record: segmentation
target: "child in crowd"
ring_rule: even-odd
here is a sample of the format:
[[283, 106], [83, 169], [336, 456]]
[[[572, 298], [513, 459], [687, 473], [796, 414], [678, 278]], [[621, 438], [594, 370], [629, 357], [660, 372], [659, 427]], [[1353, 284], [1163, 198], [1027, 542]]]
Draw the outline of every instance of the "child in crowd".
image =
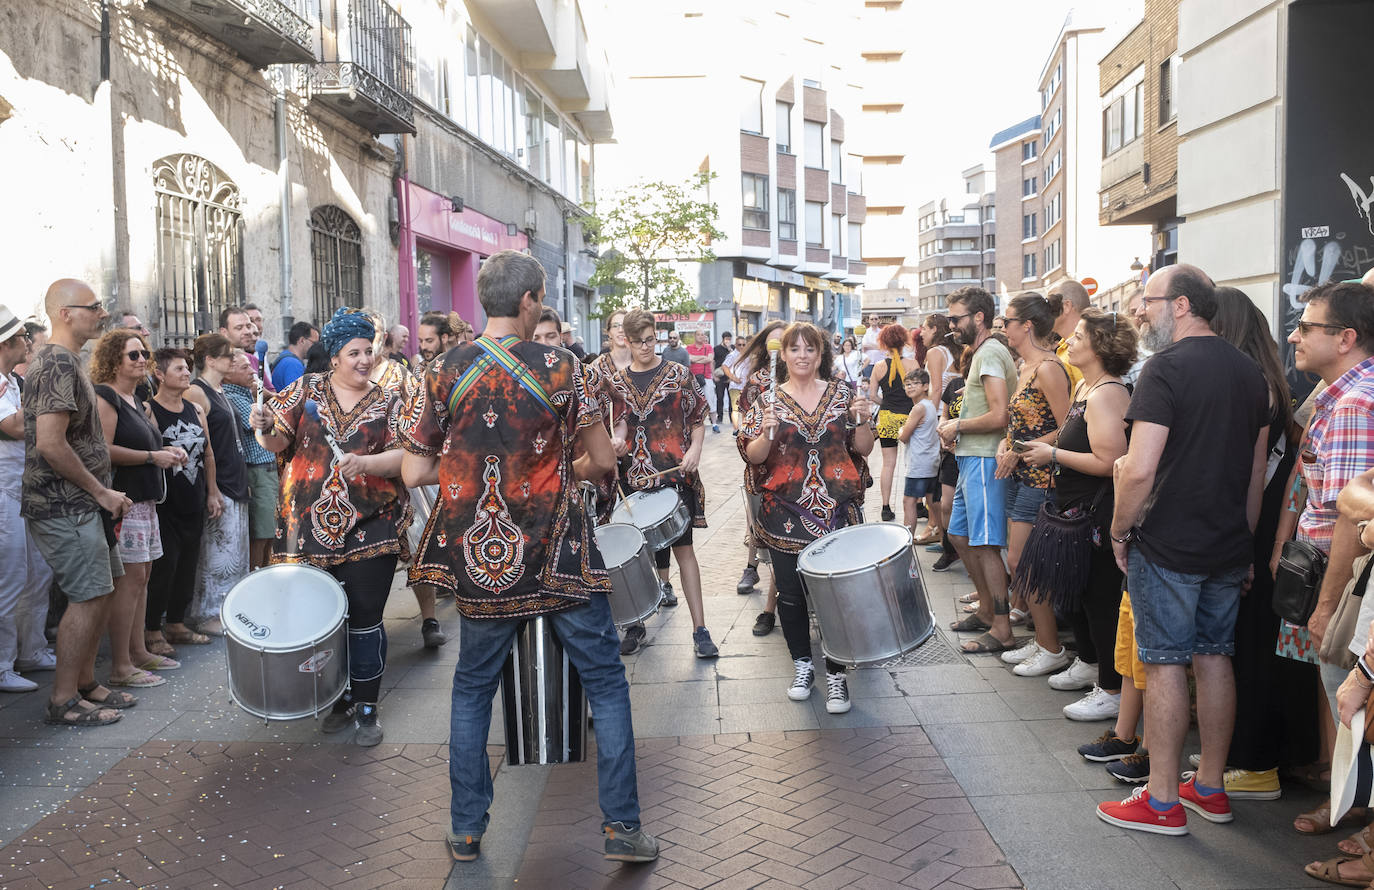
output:
[[915, 536], [918, 521], [917, 506], [923, 499], [927, 510], [927, 528], [916, 539], [916, 544], [925, 544], [940, 539], [941, 531], [935, 518], [939, 513], [935, 505], [939, 490], [938, 470], [941, 457], [936, 429], [939, 421], [938, 408], [929, 396], [929, 374], [925, 369], [917, 368], [904, 375], [904, 390], [913, 403], [913, 407], [899, 433], [898, 440], [906, 445], [906, 477], [904, 495], [904, 520]]

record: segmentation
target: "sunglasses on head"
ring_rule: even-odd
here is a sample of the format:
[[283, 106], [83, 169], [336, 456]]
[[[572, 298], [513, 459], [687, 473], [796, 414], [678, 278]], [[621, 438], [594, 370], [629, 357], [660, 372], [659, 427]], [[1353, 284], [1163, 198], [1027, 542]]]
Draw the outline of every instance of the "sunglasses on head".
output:
[[136, 350], [127, 351], [126, 356], [132, 361], [136, 361], [140, 358], [146, 361], [151, 358], [152, 354], [149, 350]]

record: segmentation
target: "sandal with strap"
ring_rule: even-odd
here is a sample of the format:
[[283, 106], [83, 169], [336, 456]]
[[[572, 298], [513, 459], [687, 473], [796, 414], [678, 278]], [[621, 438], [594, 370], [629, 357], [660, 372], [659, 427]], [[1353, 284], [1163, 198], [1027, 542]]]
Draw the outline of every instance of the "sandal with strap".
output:
[[111, 724], [121, 719], [123, 715], [116, 710], [97, 706], [77, 695], [65, 702], [56, 704], [49, 702], [43, 722], [50, 725], [78, 726], [98, 726]]
[[958, 621], [951, 623], [950, 629], [957, 632], [978, 632], [990, 630], [990, 625], [984, 621], [975, 614], [971, 614]]
[[[1368, 809], [1363, 807], [1353, 807], [1341, 818], [1336, 826], [1330, 825], [1330, 804], [1329, 800], [1313, 811], [1301, 814], [1294, 819], [1294, 829], [1300, 833], [1310, 835], [1318, 835], [1330, 833], [1338, 827], [1354, 824], [1360, 824], [1368, 819]], [[1297, 827], [1300, 820], [1312, 827], [1306, 829]]]
[[1336, 844], [1341, 852], [1354, 856], [1361, 856], [1374, 852], [1374, 825], [1370, 825]]
[[[209, 636], [188, 629], [184, 631], [170, 631], [164, 630], [167, 642], [177, 644], [188, 644], [201, 645], [208, 644], [212, 641]], [[172, 654], [170, 653], [155, 653], [158, 654]]]
[[[1359, 857], [1350, 857], [1342, 856], [1306, 865], [1303, 870], [1309, 876], [1328, 883], [1344, 886], [1364, 888], [1368, 886], [1374, 873], [1374, 855], [1367, 854]], [[1353, 862], [1362, 863], [1366, 869], [1367, 875], [1361, 878], [1341, 877], [1340, 866]]]
[[[104, 708], [110, 708], [120, 710], [130, 708], [137, 704], [137, 698], [128, 693], [108, 689], [97, 682], [87, 687], [79, 687], [79, 691], [82, 697], [87, 701]], [[93, 694], [103, 689], [106, 694], [101, 698], [93, 698]]]
[[160, 635], [147, 635], [145, 638], [145, 647], [150, 654], [166, 657], [170, 657], [175, 655], [175, 649]]

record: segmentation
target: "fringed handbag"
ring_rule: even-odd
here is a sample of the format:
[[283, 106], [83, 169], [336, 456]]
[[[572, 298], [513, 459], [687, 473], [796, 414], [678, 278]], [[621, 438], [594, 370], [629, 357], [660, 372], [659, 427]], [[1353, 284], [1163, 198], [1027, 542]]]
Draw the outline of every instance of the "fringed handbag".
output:
[[1022, 551], [1011, 587], [1013, 594], [1044, 602], [1047, 597], [1058, 614], [1067, 615], [1077, 610], [1089, 578], [1093, 548], [1102, 544], [1101, 532], [1096, 521], [1096, 512], [1110, 484], [1104, 481], [1088, 507], [1073, 507], [1061, 512], [1048, 499], [1041, 507]]

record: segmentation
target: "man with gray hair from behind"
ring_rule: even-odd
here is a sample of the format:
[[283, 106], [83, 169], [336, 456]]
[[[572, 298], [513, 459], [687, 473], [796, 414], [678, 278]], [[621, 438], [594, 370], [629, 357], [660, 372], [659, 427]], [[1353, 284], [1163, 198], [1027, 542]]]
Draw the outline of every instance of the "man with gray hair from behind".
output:
[[[1253, 567], [1253, 541], [1267, 464], [1268, 387], [1256, 363], [1210, 328], [1218, 307], [1213, 281], [1197, 267], [1176, 264], [1151, 276], [1135, 314], [1144, 344], [1155, 353], [1143, 369], [1126, 416], [1131, 426], [1129, 449], [1115, 466], [1115, 510], [1110, 532], [1117, 563], [1125, 574], [1135, 620], [1135, 643], [1147, 677], [1146, 719], [1151, 751], [1149, 783], [1122, 801], [1101, 803], [1096, 812], [1103, 821], [1123, 828], [1167, 835], [1188, 834], [1186, 808], [1212, 823], [1233, 821], [1222, 778], [1235, 718], [1234, 629], [1239, 601]], [[1198, 770], [1178, 782], [1180, 753], [1189, 723], [1190, 700], [1186, 667], [1191, 662], [1196, 681], [1201, 748]]]
[[1082, 312], [1091, 305], [1091, 299], [1085, 287], [1076, 280], [1068, 279], [1052, 288], [1046, 297], [1055, 316], [1054, 331], [1059, 338], [1055, 351], [1068, 372], [1070, 379], [1070, 392], [1073, 392], [1082, 379], [1082, 374], [1067, 359], [1069, 337], [1073, 335], [1082, 316]]

